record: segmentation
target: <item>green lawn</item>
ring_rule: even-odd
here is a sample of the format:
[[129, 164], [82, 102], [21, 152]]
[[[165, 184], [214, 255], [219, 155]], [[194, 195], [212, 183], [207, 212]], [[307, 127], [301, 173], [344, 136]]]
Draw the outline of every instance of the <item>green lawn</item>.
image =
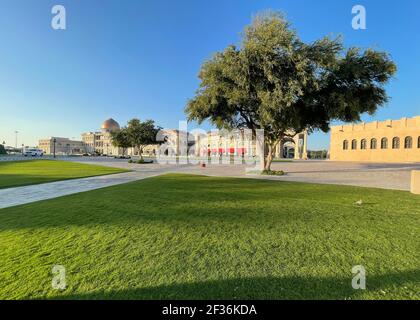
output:
[[32, 160], [28, 161], [8, 161], [0, 162], [0, 189], [5, 188], [36, 184], [55, 181], [79, 178], [125, 172], [126, 170], [96, 165], [84, 164], [71, 162], [48, 160]]
[[[419, 245], [420, 223], [420, 197], [404, 192], [352, 187], [182, 175], [171, 174], [131, 183], [11, 208], [0, 210], [0, 299], [44, 298], [111, 299], [197, 299], [201, 298], [214, 299], [420, 299]], [[66, 266], [68, 288], [62, 292], [51, 289], [51, 267], [56, 264]], [[367, 290], [354, 290], [351, 286], [353, 265], [364, 265], [367, 272]], [[354, 203], [360, 199], [364, 200], [361, 207]]]

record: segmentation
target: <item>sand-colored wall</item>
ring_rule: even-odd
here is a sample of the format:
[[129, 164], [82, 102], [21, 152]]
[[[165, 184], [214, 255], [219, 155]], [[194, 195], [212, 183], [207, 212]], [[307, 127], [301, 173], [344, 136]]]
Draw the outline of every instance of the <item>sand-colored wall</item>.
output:
[[[336, 161], [364, 161], [387, 162], [420, 162], [420, 150], [419, 146], [420, 128], [420, 116], [412, 118], [403, 118], [399, 120], [389, 120], [381, 122], [376, 121], [371, 123], [354, 124], [341, 126], [334, 126], [331, 130], [330, 159]], [[392, 141], [394, 137], [399, 137], [400, 141], [399, 149], [392, 149]], [[412, 138], [412, 147], [409, 149], [405, 148], [404, 144], [406, 136]], [[388, 138], [388, 145], [387, 149], [381, 149], [381, 138]], [[370, 148], [370, 143], [372, 138], [377, 139], [377, 146], [374, 150]], [[357, 142], [357, 148], [353, 151], [351, 147], [354, 138]], [[361, 149], [361, 143], [362, 139], [366, 139], [366, 149]], [[343, 144], [344, 140], [348, 140], [348, 149], [343, 151]]]
[[412, 171], [411, 180], [411, 192], [415, 194], [419, 194], [420, 196], [420, 171], [418, 170], [414, 170]]

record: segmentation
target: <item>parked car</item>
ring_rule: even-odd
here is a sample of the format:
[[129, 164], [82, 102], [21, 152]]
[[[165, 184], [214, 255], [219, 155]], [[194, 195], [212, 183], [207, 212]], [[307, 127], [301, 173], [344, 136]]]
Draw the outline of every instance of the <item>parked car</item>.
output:
[[34, 157], [38, 156], [42, 157], [44, 153], [42, 150], [33, 148], [29, 148], [31, 149], [26, 149], [23, 153], [23, 154], [25, 157], [30, 156]]

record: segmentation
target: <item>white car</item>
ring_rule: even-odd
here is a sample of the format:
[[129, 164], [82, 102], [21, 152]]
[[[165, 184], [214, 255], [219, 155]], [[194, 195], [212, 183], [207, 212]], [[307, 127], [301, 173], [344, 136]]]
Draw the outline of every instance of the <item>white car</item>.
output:
[[34, 157], [38, 156], [42, 157], [44, 153], [43, 151], [39, 149], [35, 149], [31, 148], [32, 149], [26, 149], [23, 153], [23, 154], [26, 158], [28, 156], [32, 156]]

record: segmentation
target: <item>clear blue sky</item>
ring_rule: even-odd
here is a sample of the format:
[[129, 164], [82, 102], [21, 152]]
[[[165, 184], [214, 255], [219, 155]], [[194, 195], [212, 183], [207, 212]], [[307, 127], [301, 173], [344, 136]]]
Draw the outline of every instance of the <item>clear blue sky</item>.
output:
[[[232, 43], [238, 43], [241, 31], [255, 13], [268, 9], [283, 10], [304, 41], [311, 41], [328, 34], [343, 35], [346, 46], [372, 47], [390, 52], [398, 67], [398, 73], [388, 88], [391, 102], [378, 111], [374, 118], [380, 120], [420, 115], [420, 0], [364, 0], [357, 1], [339, 0], [175, 0], [62, 0], [58, 1], [36, 0], [0, 0], [0, 38], [2, 43], [0, 53], [0, 139], [14, 146], [14, 131], [19, 130], [19, 144], [36, 145], [39, 138], [51, 136], [80, 137], [80, 133], [98, 129], [104, 119], [111, 117], [123, 124], [132, 117], [151, 118], [164, 127], [177, 127], [179, 120], [186, 119], [183, 111], [186, 101], [193, 96], [198, 84], [197, 75], [203, 60]], [[67, 12], [67, 31], [56, 31], [51, 28], [51, 7], [56, 4], [65, 5]], [[351, 28], [351, 7], [361, 3], [367, 8], [367, 30], [356, 31]], [[329, 142], [328, 135], [314, 134], [309, 139], [310, 149], [325, 148]], [[365, 116], [366, 122], [373, 119]]]

